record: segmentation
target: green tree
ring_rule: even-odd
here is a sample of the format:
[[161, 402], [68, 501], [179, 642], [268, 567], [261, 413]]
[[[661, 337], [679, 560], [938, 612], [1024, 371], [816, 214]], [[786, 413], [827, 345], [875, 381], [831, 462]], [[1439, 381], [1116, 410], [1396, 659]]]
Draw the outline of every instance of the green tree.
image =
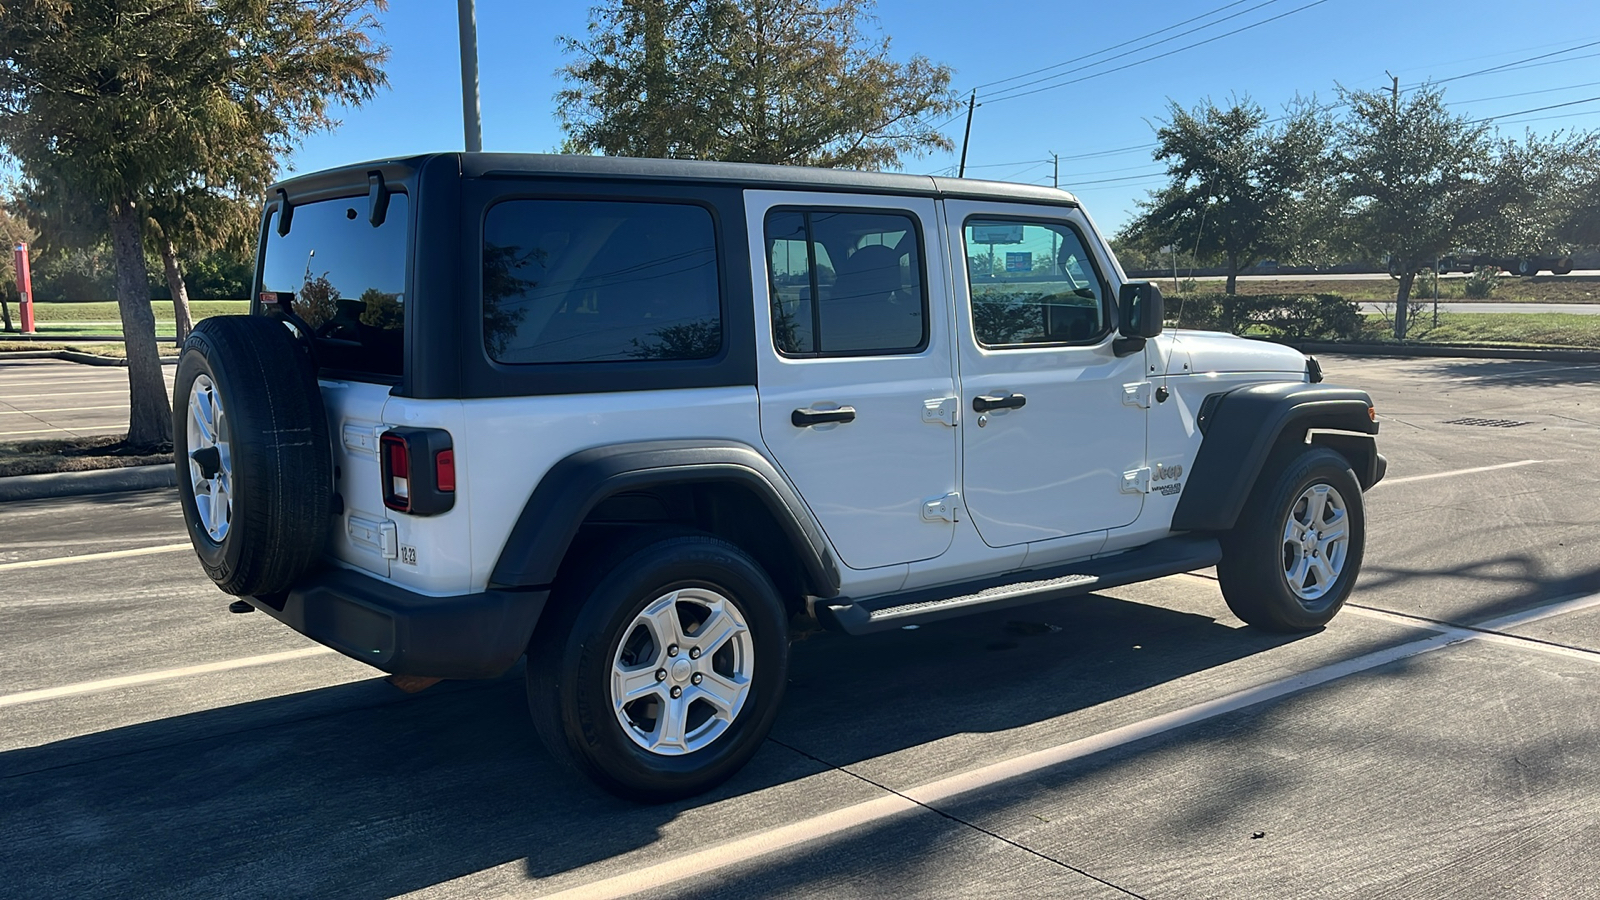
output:
[[1583, 191], [1585, 171], [1600, 151], [1600, 133], [1561, 133], [1544, 137], [1529, 132], [1522, 141], [1503, 139], [1494, 142], [1491, 158], [1475, 197], [1474, 221], [1467, 223], [1464, 242], [1481, 252], [1514, 257], [1565, 255], [1584, 242], [1572, 223], [1594, 207], [1596, 197]]
[[[192, 251], [230, 250], [237, 253], [254, 244], [260, 207], [241, 196], [196, 185], [179, 190], [153, 196], [147, 205], [149, 228], [146, 233], [147, 249], [159, 257], [174, 307], [177, 343], [181, 346], [192, 328], [188, 292], [179, 251], [180, 245]], [[262, 184], [270, 177], [271, 167], [254, 166], [254, 179], [241, 168], [238, 181]]]
[[75, 207], [97, 208], [106, 218], [116, 265], [116, 291], [126, 344], [130, 387], [129, 446], [150, 447], [171, 441], [170, 409], [157, 353], [144, 252], [146, 223], [154, 201], [194, 186], [231, 186], [243, 172], [261, 172], [258, 162], [293, 146], [307, 132], [331, 126], [329, 102], [364, 103], [385, 80], [379, 66], [387, 53], [367, 36], [378, 25], [368, 9], [383, 9], [386, 0], [9, 0], [0, 10], [0, 141], [20, 163], [25, 181], [48, 184]]
[[1245, 97], [1225, 110], [1208, 101], [1189, 111], [1169, 100], [1169, 120], [1157, 131], [1158, 145], [1153, 158], [1166, 162], [1171, 182], [1140, 203], [1142, 212], [1124, 231], [1119, 239], [1149, 251], [1171, 243], [1202, 258], [1221, 258], [1227, 269], [1226, 293], [1235, 294], [1237, 273], [1263, 255], [1299, 257], [1303, 254], [1303, 202], [1325, 178], [1327, 140], [1331, 129], [1326, 112], [1311, 101], [1292, 106], [1280, 127], [1269, 127], [1265, 110]]
[[928, 119], [948, 114], [958, 105], [949, 88], [951, 70], [918, 54], [903, 64], [891, 58], [889, 38], [871, 36], [873, 0], [615, 0], [592, 9], [587, 38], [562, 37], [563, 51], [578, 59], [559, 71], [569, 85], [556, 96], [568, 152], [643, 157], [686, 158], [863, 169], [899, 167], [902, 158], [953, 147], [949, 139], [928, 124]]
[[1484, 216], [1482, 185], [1491, 160], [1486, 126], [1447, 111], [1441, 90], [1425, 84], [1402, 99], [1397, 92], [1339, 90], [1350, 111], [1339, 126], [1336, 142], [1337, 193], [1342, 213], [1342, 229], [1350, 245], [1371, 260], [1387, 259], [1390, 272], [1398, 278], [1394, 334], [1400, 340], [1407, 334], [1409, 297], [1416, 275], [1458, 244]]

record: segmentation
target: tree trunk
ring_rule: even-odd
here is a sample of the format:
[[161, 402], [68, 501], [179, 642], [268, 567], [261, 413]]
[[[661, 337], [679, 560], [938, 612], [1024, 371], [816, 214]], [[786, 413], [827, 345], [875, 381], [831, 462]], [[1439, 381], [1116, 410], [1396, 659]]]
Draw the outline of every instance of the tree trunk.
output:
[[1394, 332], [1396, 340], [1405, 340], [1408, 332], [1408, 310], [1409, 298], [1416, 272], [1407, 272], [1400, 277], [1396, 301], [1396, 311], [1394, 323]]
[[146, 449], [172, 444], [171, 411], [157, 345], [143, 246], [143, 214], [130, 203], [120, 203], [110, 208], [110, 226], [116, 273], [117, 298], [124, 336], [129, 384], [130, 417], [127, 443], [130, 448]]
[[181, 347], [192, 328], [188, 296], [174, 246], [170, 238], [164, 232], [160, 238], [160, 248], [167, 281], [174, 306], [176, 326], [176, 343]]
[[12, 332], [13, 328], [8, 305], [9, 290], [0, 291], [0, 319], [3, 319], [3, 330], [6, 332]]
[[1228, 273], [1226, 282], [1225, 293], [1230, 296], [1235, 295], [1239, 268], [1237, 254], [1233, 253], [1229, 253], [1228, 258]]

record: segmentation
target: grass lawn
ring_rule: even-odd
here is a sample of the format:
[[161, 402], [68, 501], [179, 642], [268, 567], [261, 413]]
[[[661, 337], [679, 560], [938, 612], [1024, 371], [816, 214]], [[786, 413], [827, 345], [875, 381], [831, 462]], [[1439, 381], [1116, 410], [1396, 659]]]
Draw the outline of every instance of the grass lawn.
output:
[[[93, 355], [120, 359], [126, 357], [125, 346], [118, 342], [104, 342], [82, 343], [34, 341], [7, 341], [0, 338], [0, 355], [9, 352], [69, 350]], [[159, 345], [160, 351], [165, 358], [173, 358], [177, 351], [173, 345]]]
[[[1438, 327], [1433, 327], [1431, 314], [1418, 314], [1412, 321], [1408, 341], [1426, 343], [1514, 345], [1571, 348], [1600, 348], [1600, 315], [1544, 313], [1440, 313]], [[1381, 342], [1392, 342], [1393, 324], [1381, 315], [1371, 314], [1366, 317], [1365, 339]]]
[[[1600, 278], [1588, 276], [1539, 276], [1531, 278], [1507, 276], [1500, 281], [1493, 295], [1487, 298], [1466, 298], [1462, 292], [1466, 279], [1447, 277], [1439, 280], [1440, 300], [1499, 302], [1600, 303]], [[1393, 302], [1399, 284], [1395, 278], [1380, 278], [1353, 280], [1306, 280], [1287, 277], [1273, 280], [1241, 280], [1237, 282], [1237, 292], [1242, 295], [1335, 293], [1352, 300], [1368, 302]], [[1225, 288], [1225, 279], [1199, 279], [1196, 286], [1197, 291], [1221, 293]], [[1433, 295], [1430, 289], [1425, 297], [1413, 292], [1413, 301], [1431, 300]], [[1169, 279], [1162, 288], [1172, 284]]]
[[[34, 306], [36, 324], [82, 322], [121, 322], [116, 302], [110, 301], [73, 303], [39, 303]], [[246, 314], [250, 304], [244, 300], [204, 300], [190, 302], [191, 317], [196, 322], [207, 317], [219, 315]], [[162, 322], [168, 323], [167, 333], [171, 334], [171, 324], [174, 320], [174, 311], [171, 301], [152, 301], [152, 309], [159, 328]], [[17, 319], [17, 312], [13, 304], [13, 319]]]
[[55, 472], [85, 471], [154, 464], [172, 464], [172, 453], [141, 454], [128, 452], [123, 446], [123, 436], [104, 436], [72, 439], [0, 443], [0, 477]]

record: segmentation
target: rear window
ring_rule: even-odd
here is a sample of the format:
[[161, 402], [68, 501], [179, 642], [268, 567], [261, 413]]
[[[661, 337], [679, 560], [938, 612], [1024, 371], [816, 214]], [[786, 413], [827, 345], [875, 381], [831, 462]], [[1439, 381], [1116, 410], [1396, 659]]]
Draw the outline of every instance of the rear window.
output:
[[719, 354], [723, 339], [715, 234], [712, 215], [702, 207], [669, 203], [545, 200], [506, 200], [490, 208], [485, 219], [483, 257], [483, 337], [489, 356], [500, 363], [527, 364], [705, 359]]
[[261, 280], [261, 291], [292, 295], [291, 307], [315, 332], [318, 361], [322, 368], [398, 378], [403, 371], [405, 293], [409, 212], [407, 195], [393, 192], [382, 225], [370, 224], [366, 195], [294, 205], [288, 235], [278, 235], [278, 211], [269, 217]]

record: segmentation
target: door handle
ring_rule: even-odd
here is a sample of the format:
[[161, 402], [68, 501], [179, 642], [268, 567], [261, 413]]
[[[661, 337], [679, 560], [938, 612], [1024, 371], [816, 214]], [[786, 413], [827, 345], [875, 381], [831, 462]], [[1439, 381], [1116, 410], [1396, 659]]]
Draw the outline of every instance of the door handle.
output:
[[1017, 393], [1008, 393], [996, 395], [981, 395], [974, 397], [972, 405], [974, 412], [981, 413], [997, 409], [1014, 409], [1022, 407], [1026, 404], [1025, 394]]
[[819, 425], [837, 423], [848, 423], [854, 421], [856, 417], [856, 410], [849, 406], [842, 406], [835, 409], [817, 409], [805, 408], [795, 409], [791, 415], [791, 421], [794, 426], [803, 428]]

